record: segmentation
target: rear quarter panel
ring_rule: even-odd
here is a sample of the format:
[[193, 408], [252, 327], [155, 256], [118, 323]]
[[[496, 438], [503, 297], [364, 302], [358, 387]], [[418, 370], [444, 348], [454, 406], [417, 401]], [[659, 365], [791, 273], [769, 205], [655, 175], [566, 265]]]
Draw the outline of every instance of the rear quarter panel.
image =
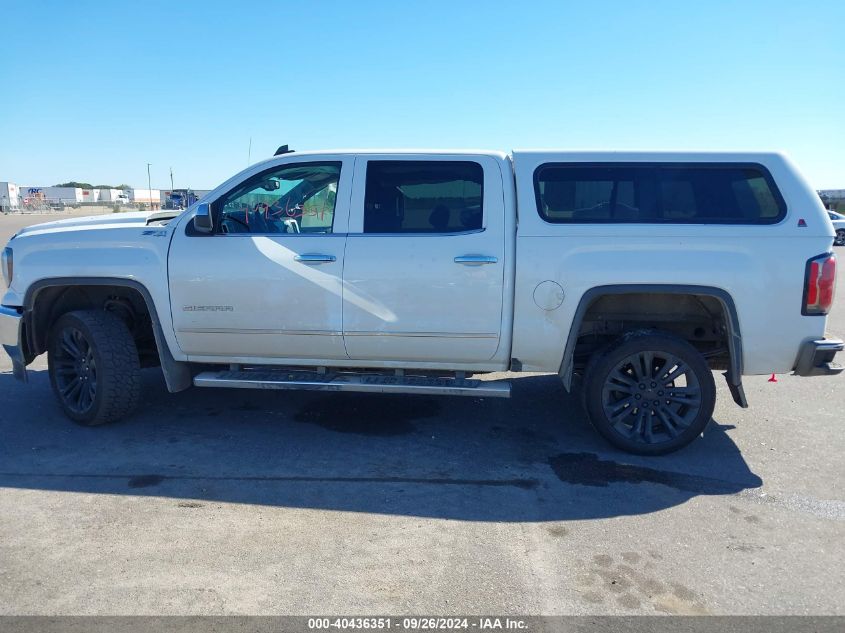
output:
[[[824, 336], [826, 318], [801, 315], [805, 261], [832, 248], [833, 228], [817, 195], [806, 183], [792, 163], [781, 154], [689, 153], [514, 152], [519, 219], [517, 237], [513, 354], [528, 371], [558, 371], [573, 318], [584, 293], [594, 287], [613, 284], [681, 284], [708, 286], [724, 290], [732, 297], [737, 311], [742, 341], [744, 374], [787, 372], [793, 368], [801, 342]], [[537, 211], [533, 178], [536, 167], [549, 162], [727, 162], [760, 163], [770, 171], [787, 205], [786, 218], [775, 225], [554, 224], [544, 221]], [[543, 310], [533, 301], [536, 286], [546, 280], [556, 281], [564, 289], [564, 301], [556, 310]], [[797, 226], [802, 218], [807, 227]]]

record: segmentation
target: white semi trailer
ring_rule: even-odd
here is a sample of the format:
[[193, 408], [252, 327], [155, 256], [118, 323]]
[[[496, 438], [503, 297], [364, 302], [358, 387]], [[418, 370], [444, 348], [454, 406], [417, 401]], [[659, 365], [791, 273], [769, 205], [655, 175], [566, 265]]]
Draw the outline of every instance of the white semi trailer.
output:
[[16, 211], [20, 208], [19, 188], [15, 183], [7, 182], [0, 182], [0, 212], [5, 213], [11, 211]]
[[132, 189], [130, 193], [130, 202], [137, 205], [143, 204], [151, 207], [152, 208], [160, 208], [161, 202], [161, 194], [160, 190], [150, 189]]
[[99, 189], [99, 201], [106, 203], [129, 204], [129, 197], [126, 191], [119, 189]]
[[43, 199], [50, 203], [63, 203], [69, 205], [76, 205], [81, 204], [84, 200], [83, 191], [81, 188], [67, 187], [21, 187], [21, 194], [27, 197]]

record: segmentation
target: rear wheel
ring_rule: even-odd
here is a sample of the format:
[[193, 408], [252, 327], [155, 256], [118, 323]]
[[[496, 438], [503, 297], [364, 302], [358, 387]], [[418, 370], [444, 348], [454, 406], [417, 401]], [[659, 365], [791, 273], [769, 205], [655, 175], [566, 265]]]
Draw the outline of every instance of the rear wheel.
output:
[[48, 345], [48, 366], [52, 388], [65, 414], [77, 423], [90, 426], [102, 424], [122, 418], [136, 408], [140, 395], [140, 365], [135, 343], [126, 325], [112, 313], [94, 310], [70, 312], [60, 317], [52, 328]]
[[594, 356], [585, 373], [584, 387], [585, 405], [592, 424], [613, 445], [628, 452], [645, 455], [660, 455], [680, 449], [699, 436], [710, 421], [715, 404], [716, 391], [713, 376], [703, 356], [689, 343], [673, 336], [653, 333], [644, 333], [627, 336]]

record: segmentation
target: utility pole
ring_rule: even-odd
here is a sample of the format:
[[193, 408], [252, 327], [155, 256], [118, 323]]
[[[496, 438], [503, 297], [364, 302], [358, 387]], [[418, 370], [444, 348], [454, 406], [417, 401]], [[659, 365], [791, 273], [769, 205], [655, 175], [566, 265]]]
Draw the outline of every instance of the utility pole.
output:
[[153, 210], [152, 193], [151, 185], [150, 168], [151, 164], [147, 162], [148, 180], [148, 194], [149, 198], [150, 210]]
[[169, 208], [173, 208], [174, 193], [174, 189], [173, 170], [171, 165], [170, 170], [171, 189], [169, 193], [166, 197], [165, 205]]

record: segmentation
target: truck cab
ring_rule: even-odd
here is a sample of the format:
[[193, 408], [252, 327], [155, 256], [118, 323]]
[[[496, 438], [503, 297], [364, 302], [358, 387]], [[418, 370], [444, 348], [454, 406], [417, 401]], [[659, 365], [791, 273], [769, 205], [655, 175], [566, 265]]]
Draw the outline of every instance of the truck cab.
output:
[[247, 363], [278, 359], [300, 365], [381, 366], [386, 363], [432, 369], [499, 370], [508, 368], [511, 327], [505, 304], [512, 307], [515, 224], [511, 203], [506, 206], [505, 183], [510, 172], [506, 157], [500, 154], [409, 153], [403, 154], [288, 154], [219, 188], [209, 196], [210, 229], [202, 232], [187, 215], [175, 230], [169, 264], [175, 338], [190, 360]]

